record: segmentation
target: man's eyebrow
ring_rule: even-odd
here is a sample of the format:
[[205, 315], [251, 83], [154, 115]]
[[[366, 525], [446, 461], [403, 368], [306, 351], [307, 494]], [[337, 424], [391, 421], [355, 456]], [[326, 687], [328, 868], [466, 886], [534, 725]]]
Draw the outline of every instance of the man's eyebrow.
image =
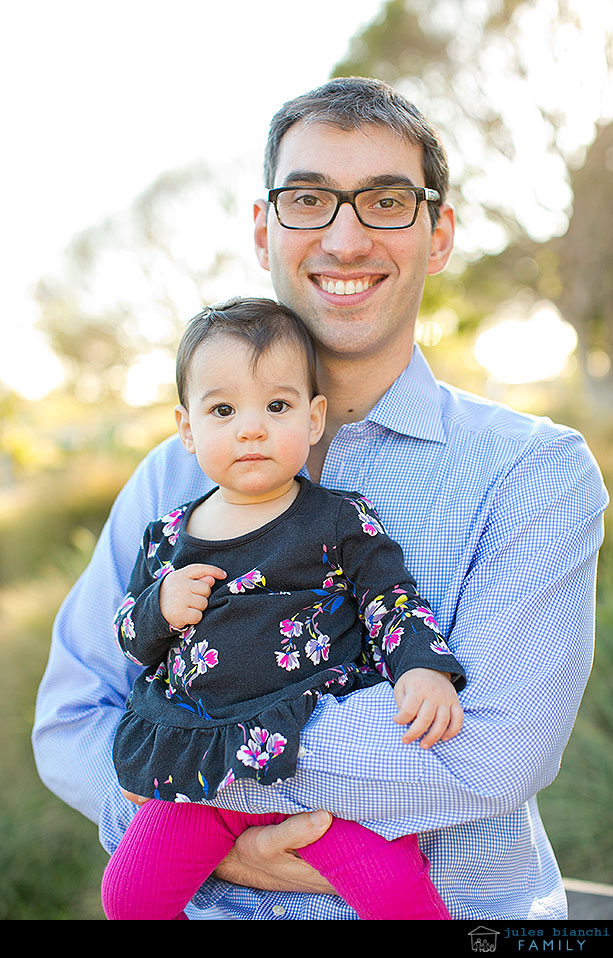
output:
[[[321, 172], [306, 170], [293, 170], [283, 179], [282, 186], [290, 186], [296, 184], [306, 184], [332, 188], [338, 188], [334, 180]], [[386, 173], [374, 175], [364, 178], [355, 185], [354, 189], [398, 186], [415, 187], [415, 185], [411, 178], [402, 173]]]

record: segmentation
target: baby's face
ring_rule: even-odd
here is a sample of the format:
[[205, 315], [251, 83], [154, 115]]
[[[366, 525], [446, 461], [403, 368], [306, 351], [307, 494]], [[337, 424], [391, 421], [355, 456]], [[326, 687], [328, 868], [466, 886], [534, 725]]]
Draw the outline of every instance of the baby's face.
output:
[[310, 399], [306, 359], [297, 347], [289, 344], [275, 344], [260, 357], [254, 369], [250, 345], [234, 337], [221, 335], [212, 338], [198, 347], [191, 360], [188, 378], [187, 407], [178, 407], [177, 414], [180, 435], [187, 449], [195, 454], [204, 473], [232, 496], [234, 501], [256, 502], [275, 494], [288, 484], [305, 464], [311, 446], [321, 438], [325, 419], [325, 399], [321, 396]]

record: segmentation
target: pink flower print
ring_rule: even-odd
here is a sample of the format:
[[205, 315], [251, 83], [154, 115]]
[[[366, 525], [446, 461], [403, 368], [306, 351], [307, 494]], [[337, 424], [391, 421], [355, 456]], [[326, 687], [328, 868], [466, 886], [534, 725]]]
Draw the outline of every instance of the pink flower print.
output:
[[363, 499], [357, 500], [350, 499], [348, 500], [353, 505], [357, 512], [364, 532], [370, 536], [374, 536], [380, 533], [384, 533], [384, 530], [375, 515], [367, 512], [366, 505], [370, 506], [367, 500]]
[[304, 648], [308, 658], [312, 661], [314, 665], [318, 665], [321, 660], [327, 661], [329, 656], [330, 642], [329, 636], [318, 633], [316, 638], [309, 640]]
[[190, 657], [193, 664], [196, 665], [195, 675], [190, 678], [190, 684], [197, 675], [204, 674], [210, 669], [214, 668], [218, 663], [218, 651], [214, 649], [209, 649], [207, 640], [206, 639], [192, 647]]
[[121, 626], [121, 632], [125, 639], [130, 640], [134, 640], [136, 636], [135, 626], [130, 612], [128, 612], [123, 619]]
[[371, 537], [383, 532], [382, 526], [372, 517], [362, 516], [360, 520], [362, 524], [363, 531]]
[[278, 733], [269, 734], [267, 730], [258, 727], [250, 730], [250, 737], [247, 743], [242, 745], [235, 755], [245, 766], [261, 770], [265, 768], [271, 759], [281, 754], [284, 749], [287, 740]]
[[280, 622], [280, 630], [281, 634], [290, 638], [302, 635], [303, 623], [297, 620], [286, 619]]
[[162, 533], [168, 538], [170, 544], [174, 545], [176, 543], [181, 522], [183, 516], [185, 511], [185, 507], [180, 509], [177, 509], [164, 516], [161, 521], [165, 523], [162, 529]]
[[283, 652], [279, 651], [275, 652], [278, 666], [288, 671], [291, 671], [297, 668], [300, 668], [299, 657], [299, 650], [288, 651]]
[[[125, 597], [121, 605], [115, 614], [114, 623], [116, 635], [119, 639], [121, 624], [120, 626], [120, 621], [127, 611], [133, 607], [135, 603], [134, 597], [129, 592]], [[129, 637], [134, 638], [133, 634]]]
[[182, 646], [189, 645], [196, 632], [196, 628], [194, 625], [190, 625], [185, 629], [180, 631], [180, 638]]
[[440, 632], [439, 627], [431, 610], [426, 607], [417, 607], [411, 611], [411, 615], [421, 618], [428, 627], [437, 632]]
[[448, 647], [440, 635], [438, 638], [430, 643], [430, 647], [432, 651], [440, 655], [452, 655]]
[[243, 593], [250, 589], [254, 589], [257, 585], [265, 585], [266, 581], [260, 570], [254, 569], [243, 575], [238, 577], [228, 585], [229, 590], [234, 594]]
[[219, 785], [218, 790], [221, 790], [231, 784], [235, 781], [235, 776], [233, 770], [234, 769], [230, 769], [222, 780]]
[[381, 622], [388, 611], [384, 604], [378, 598], [371, 601], [366, 608], [364, 612], [364, 620], [370, 636], [374, 639], [378, 636], [381, 628]]
[[271, 757], [276, 757], [282, 754], [287, 743], [287, 739], [279, 733], [277, 732], [269, 735], [267, 742], [267, 748]]
[[383, 650], [387, 652], [393, 651], [400, 643], [404, 630], [402, 627], [390, 625], [386, 629], [382, 638], [381, 645]]
[[160, 543], [151, 541], [149, 543], [147, 554], [147, 558], [151, 558], [155, 556], [160, 545]]
[[154, 576], [155, 579], [159, 579], [170, 573], [174, 571], [174, 567], [169, 561], [162, 563], [161, 567], [155, 571]]
[[185, 662], [179, 654], [176, 654], [172, 662], [172, 673], [176, 678], [180, 678], [184, 674], [186, 666]]
[[394, 679], [379, 649], [375, 647], [371, 651], [371, 658], [372, 664], [375, 670], [389, 680], [393, 685]]

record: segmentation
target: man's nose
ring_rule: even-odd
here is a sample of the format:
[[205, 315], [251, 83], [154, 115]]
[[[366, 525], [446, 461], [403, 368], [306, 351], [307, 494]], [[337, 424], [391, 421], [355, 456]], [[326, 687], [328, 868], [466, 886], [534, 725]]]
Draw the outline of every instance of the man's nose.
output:
[[371, 252], [374, 243], [372, 231], [362, 225], [358, 219], [355, 211], [349, 203], [342, 203], [339, 208], [335, 218], [331, 224], [321, 231], [321, 249], [333, 255], [340, 261], [350, 262]]

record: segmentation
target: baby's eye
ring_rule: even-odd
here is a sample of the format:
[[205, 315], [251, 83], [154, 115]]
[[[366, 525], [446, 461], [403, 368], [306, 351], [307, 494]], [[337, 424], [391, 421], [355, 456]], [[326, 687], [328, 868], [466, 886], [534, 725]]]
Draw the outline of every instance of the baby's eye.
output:
[[230, 416], [235, 412], [232, 406], [228, 404], [219, 404], [210, 411], [217, 417], [224, 418]]
[[289, 404], [282, 400], [272, 400], [268, 405], [268, 411], [272, 413], [282, 413], [285, 409], [289, 408]]

